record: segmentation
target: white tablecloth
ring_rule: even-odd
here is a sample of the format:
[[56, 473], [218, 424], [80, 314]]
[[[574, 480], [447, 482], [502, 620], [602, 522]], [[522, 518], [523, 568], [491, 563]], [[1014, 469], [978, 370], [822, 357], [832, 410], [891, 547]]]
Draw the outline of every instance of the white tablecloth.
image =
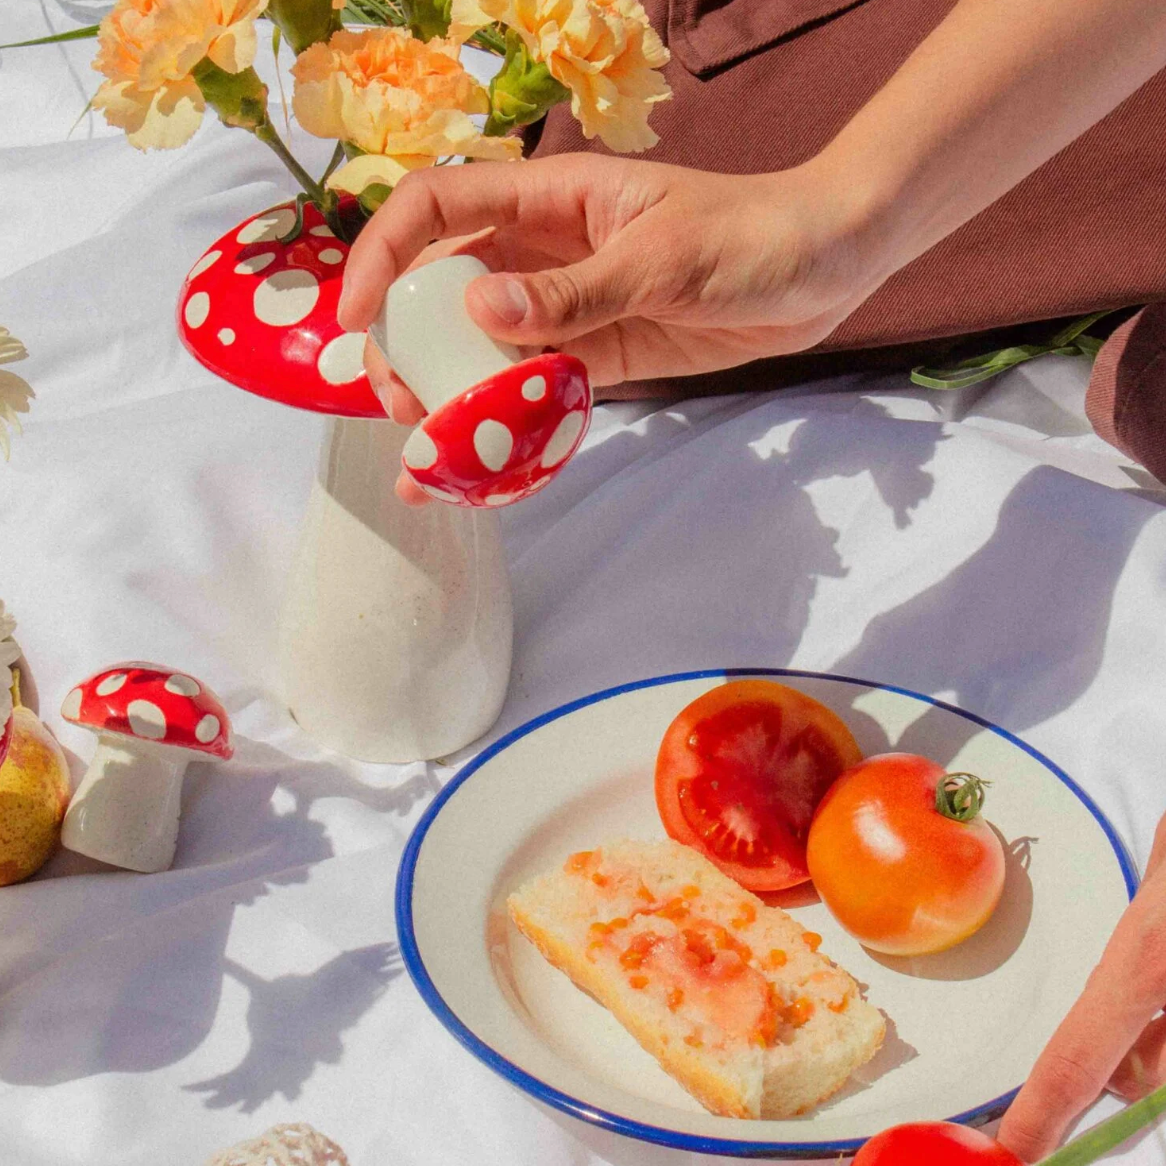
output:
[[[92, 42], [0, 54], [0, 318], [33, 354], [20, 368], [39, 393], [24, 434], [0, 474], [0, 593], [14, 611], [45, 715], [70, 753], [76, 779], [93, 742], [56, 715], [68, 687], [100, 666], [126, 658], [158, 659], [206, 679], [227, 702], [240, 740], [234, 764], [189, 769], [178, 855], [170, 873], [137, 877], [61, 852], [32, 883], [0, 890], [0, 1162], [7, 1166], [199, 1166], [213, 1151], [282, 1120], [308, 1120], [337, 1140], [357, 1165], [463, 1163], [504, 1166], [670, 1166], [696, 1158], [614, 1138], [538, 1109], [457, 1047], [419, 1000], [397, 956], [391, 894], [405, 837], [451, 767], [359, 765], [322, 751], [300, 733], [274, 694], [274, 621], [324, 421], [250, 397], [214, 379], [179, 348], [171, 316], [189, 262], [229, 226], [292, 191], [276, 162], [245, 136], [208, 123], [185, 151], [141, 155], [93, 117], [68, 131], [93, 89]], [[988, 385], [945, 396], [857, 376], [774, 394], [600, 409], [585, 448], [551, 489], [503, 515], [518, 621], [512, 687], [495, 735], [571, 697], [654, 673], [717, 666], [795, 666], [881, 679], [949, 699], [1020, 734], [1072, 773], [1108, 814], [1141, 863], [1166, 802], [1161, 760], [1166, 751], [1166, 493], [1092, 435], [1082, 415], [1085, 363], [1053, 357]], [[102, 7], [76, 0], [8, 0], [0, 12], [0, 41], [94, 20]], [[1124, 1166], [1166, 1161], [1158, 1133], [1120, 1154]], [[296, 149], [320, 166], [327, 146], [296, 136]]]

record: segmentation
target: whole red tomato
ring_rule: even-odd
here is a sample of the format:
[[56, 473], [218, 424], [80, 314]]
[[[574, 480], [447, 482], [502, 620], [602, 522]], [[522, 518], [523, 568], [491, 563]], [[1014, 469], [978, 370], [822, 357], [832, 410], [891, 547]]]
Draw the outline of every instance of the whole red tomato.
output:
[[807, 865], [817, 891], [839, 923], [867, 948], [894, 955], [920, 955], [944, 950], [968, 938], [988, 920], [1000, 900], [1006, 872], [1001, 839], [979, 815], [986, 783], [968, 774], [948, 774], [935, 762], [912, 754], [892, 753], [868, 758], [840, 776], [819, 804], [807, 840]]
[[701, 852], [745, 889], [762, 892], [776, 891], [808, 880], [804, 845], [815, 807], [836, 777], [862, 757], [856, 742], [840, 718], [819, 702], [787, 686], [769, 680], [739, 680], [712, 689], [682, 710], [668, 727], [658, 753], [655, 781], [657, 806], [668, 836]]
[[903, 1124], [884, 1131], [867, 1141], [853, 1159], [853, 1166], [1023, 1166], [1021, 1160], [984, 1133], [961, 1125], [943, 1122]]

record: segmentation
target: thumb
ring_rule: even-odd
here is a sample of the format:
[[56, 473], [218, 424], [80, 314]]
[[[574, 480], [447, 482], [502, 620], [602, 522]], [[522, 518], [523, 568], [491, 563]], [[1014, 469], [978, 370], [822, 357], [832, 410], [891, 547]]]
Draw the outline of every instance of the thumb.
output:
[[527, 274], [500, 274], [480, 277], [467, 288], [466, 307], [476, 324], [497, 339], [523, 346], [554, 346], [596, 330], [632, 312], [634, 302], [642, 299], [642, 289], [637, 288], [626, 266], [599, 254], [575, 264]]

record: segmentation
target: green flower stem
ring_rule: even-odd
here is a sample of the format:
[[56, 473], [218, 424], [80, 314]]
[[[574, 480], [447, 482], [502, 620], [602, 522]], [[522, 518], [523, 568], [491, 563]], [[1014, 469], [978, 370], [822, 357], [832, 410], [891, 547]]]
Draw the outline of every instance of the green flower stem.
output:
[[0, 49], [5, 49], [62, 43], [76, 40], [89, 39], [97, 37], [100, 25], [94, 24], [46, 36], [28, 40], [0, 45]]
[[1040, 1166], [1088, 1166], [1166, 1112], [1166, 1085], [1163, 1085], [1143, 1099], [1133, 1103], [1073, 1140], [1044, 1160]]
[[254, 130], [256, 137], [273, 151], [301, 186], [309, 198], [320, 210], [328, 224], [339, 237], [344, 238], [345, 233], [338, 215], [338, 200], [335, 194], [313, 179], [294, 157], [276, 131], [268, 118]]

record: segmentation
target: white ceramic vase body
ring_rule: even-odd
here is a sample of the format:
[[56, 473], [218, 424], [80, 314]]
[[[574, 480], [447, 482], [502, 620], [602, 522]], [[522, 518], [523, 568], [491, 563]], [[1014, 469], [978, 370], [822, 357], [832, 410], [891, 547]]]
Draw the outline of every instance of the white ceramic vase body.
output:
[[309, 501], [281, 618], [279, 656], [284, 697], [298, 723], [313, 739], [350, 757], [371, 762], [406, 762], [444, 757], [486, 733], [498, 716], [508, 686], [512, 645], [511, 595], [496, 513], [438, 505], [410, 508], [393, 491], [408, 430], [388, 421], [333, 417]]

